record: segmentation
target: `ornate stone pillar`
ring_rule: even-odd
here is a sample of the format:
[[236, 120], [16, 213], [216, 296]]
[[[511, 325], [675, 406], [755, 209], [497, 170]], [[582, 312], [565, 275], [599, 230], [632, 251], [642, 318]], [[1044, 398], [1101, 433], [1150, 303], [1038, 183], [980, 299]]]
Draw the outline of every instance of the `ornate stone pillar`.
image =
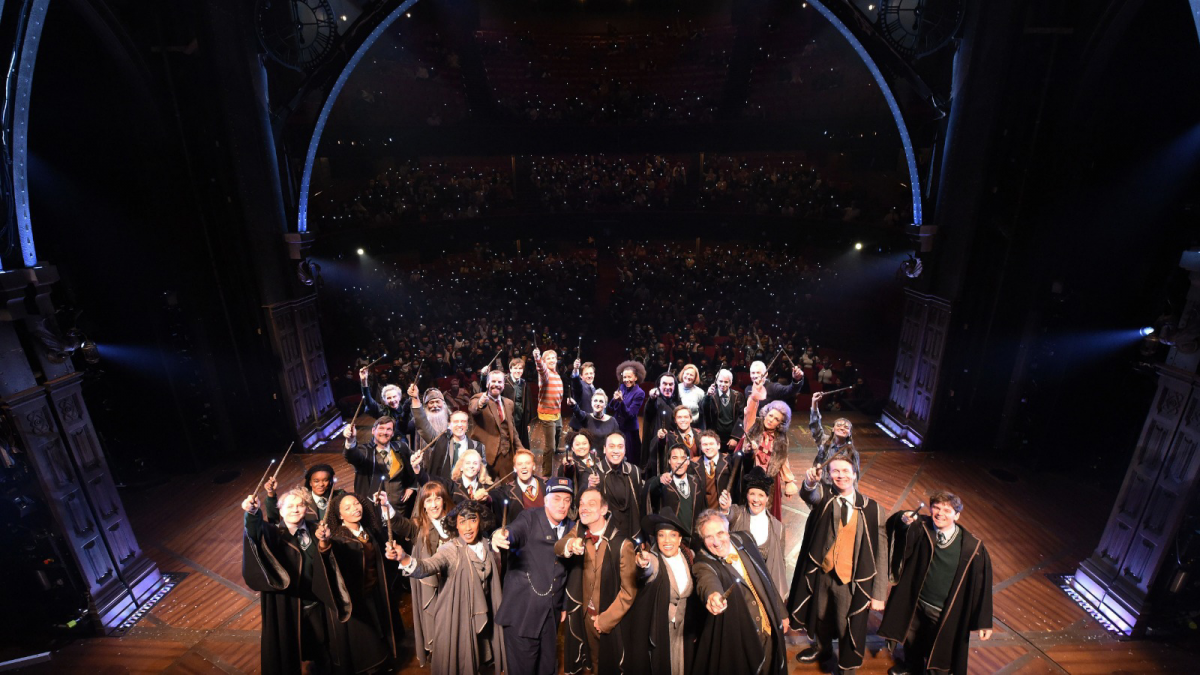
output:
[[18, 461], [26, 462], [35, 479], [28, 486], [29, 495], [49, 512], [55, 535], [67, 545], [87, 593], [90, 611], [100, 629], [112, 632], [161, 586], [162, 578], [155, 565], [142, 552], [133, 533], [81, 393], [82, 377], [56, 349], [47, 349], [44, 340], [59, 337], [47, 291], [56, 277], [53, 268], [43, 266], [0, 273], [0, 295], [4, 302], [0, 317], [0, 415], [15, 434]]
[[1190, 272], [1191, 285], [1175, 336], [1176, 342], [1164, 364], [1157, 367], [1158, 387], [1123, 483], [1096, 551], [1079, 566], [1074, 577], [1074, 589], [1128, 635], [1141, 633], [1152, 611], [1155, 597], [1161, 588], [1160, 577], [1175, 550], [1174, 544], [1182, 522], [1196, 494], [1197, 473], [1200, 468], [1200, 377], [1196, 374], [1200, 353], [1197, 349], [1200, 317], [1200, 251], [1187, 251], [1179, 265]]

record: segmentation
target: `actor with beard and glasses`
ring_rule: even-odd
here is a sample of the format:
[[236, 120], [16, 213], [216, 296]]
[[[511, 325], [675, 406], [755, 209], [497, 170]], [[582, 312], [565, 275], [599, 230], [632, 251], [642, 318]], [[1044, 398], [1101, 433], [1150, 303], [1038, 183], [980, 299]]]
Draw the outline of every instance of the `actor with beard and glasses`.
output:
[[958, 523], [963, 506], [961, 499], [952, 493], [940, 491], [929, 496], [931, 516], [918, 516], [905, 510], [889, 518], [889, 531], [894, 531], [899, 544], [892, 563], [893, 576], [897, 581], [890, 594], [878, 634], [889, 642], [904, 642], [904, 659], [887, 672], [891, 675], [929, 672], [968, 673], [970, 632], [977, 631], [981, 640], [989, 640], [992, 635], [992, 572], [990, 557], [982, 542]]
[[413, 383], [408, 390], [411, 401], [411, 411], [415, 427], [422, 445], [426, 444], [447, 431], [449, 424], [450, 410], [446, 407], [444, 398], [440, 390], [433, 388], [427, 389], [424, 395], [424, 405], [422, 405], [417, 386]]
[[608, 398], [606, 392], [602, 389], [596, 389], [590, 398], [591, 414], [586, 413], [577, 405], [573, 410], [573, 418], [570, 426], [576, 430], [585, 429], [596, 438], [604, 438], [610, 433], [619, 431], [619, 425], [615, 417], [607, 414]]
[[642, 448], [646, 449], [643, 461], [643, 470], [648, 474], [658, 474], [658, 468], [663, 462], [659, 452], [654, 452], [659, 445], [655, 442], [664, 436], [660, 431], [668, 431], [674, 429], [674, 412], [681, 404], [675, 389], [675, 376], [665, 372], [659, 379], [657, 388], [651, 389], [648, 395], [643, 420]]
[[[309, 496], [307, 503], [309, 511], [306, 515], [307, 520], [324, 520], [330, 500], [341, 494], [345, 494], [344, 490], [334, 488], [335, 480], [333, 468], [327, 464], [316, 464], [305, 472], [304, 487]], [[263, 517], [268, 522], [275, 523], [280, 521], [276, 500], [277, 481], [273, 476], [266, 480], [263, 486], [267, 496], [263, 503]]]
[[555, 551], [555, 545], [574, 524], [566, 518], [572, 502], [573, 488], [569, 480], [561, 478], [547, 479], [545, 507], [526, 509], [506, 528], [496, 530], [492, 535], [492, 548], [512, 551], [503, 586], [505, 598], [496, 615], [497, 624], [504, 627], [504, 643], [509, 664], [507, 675], [552, 675], [558, 671], [557, 646], [557, 625], [565, 619], [564, 603], [566, 571]]
[[646, 372], [645, 367], [638, 361], [625, 361], [618, 366], [617, 375], [620, 383], [615, 390], [608, 409], [616, 419], [620, 430], [624, 436], [629, 461], [639, 467], [642, 461], [641, 438], [639, 427], [639, 418], [645, 398], [645, 393], [639, 385], [644, 380]]
[[775, 482], [759, 467], [755, 467], [741, 480], [745, 491], [744, 500], [745, 506], [734, 504], [729, 491], [723, 492], [719, 499], [719, 510], [730, 519], [730, 532], [746, 532], [757, 546], [776, 589], [781, 593], [780, 601], [787, 601], [783, 594], [790, 581], [786, 577], [786, 562], [785, 557], [786, 545], [784, 524], [768, 512], [769, 495]]
[[431, 665], [434, 675], [468, 675], [509, 672], [505, 649], [504, 631], [496, 621], [496, 612], [503, 599], [499, 562], [488, 546], [487, 538], [494, 524], [492, 514], [484, 503], [469, 501], [457, 505], [445, 519], [453, 524], [454, 538], [440, 547], [434, 555], [421, 559], [410, 557], [398, 546], [388, 546], [388, 557], [399, 562], [400, 570], [414, 579], [436, 576], [442, 579], [439, 597], [435, 606]]
[[685, 543], [691, 545], [690, 532], [696, 518], [705, 508], [706, 500], [701, 487], [691, 468], [687, 448], [678, 444], [670, 447], [668, 460], [669, 470], [656, 479], [647, 480], [647, 508], [652, 512], [658, 512], [668, 508], [675, 512], [681, 521], [690, 525], [689, 535], [685, 537]]
[[[700, 435], [701, 458], [690, 467], [700, 487], [700, 491], [704, 496], [704, 509], [719, 509], [719, 498], [722, 492], [730, 489], [733, 465], [721, 451], [721, 440], [717, 432], [710, 429]], [[735, 460], [739, 458], [735, 455]]]
[[361, 394], [364, 400], [363, 410], [372, 417], [390, 416], [397, 421], [397, 428], [401, 436], [405, 435], [413, 423], [411, 413], [404, 405], [403, 401], [404, 397], [400, 387], [393, 384], [386, 385], [380, 391], [381, 404], [373, 397], [369, 383], [369, 370], [364, 367], [359, 370]]
[[785, 635], [791, 625], [755, 543], [744, 533], [730, 533], [728, 520], [717, 511], [708, 510], [700, 514], [697, 534], [705, 546], [697, 553], [693, 569], [697, 602], [703, 602], [707, 611], [697, 637], [693, 671], [699, 675], [737, 673], [764, 675], [783, 675], [787, 672]]
[[748, 402], [755, 387], [761, 386], [765, 387], [766, 397], [760, 404], [764, 407], [770, 402], [781, 401], [791, 407], [797, 395], [803, 391], [804, 377], [803, 369], [797, 366], [792, 369], [792, 384], [786, 385], [767, 381], [767, 368], [765, 363], [761, 361], [754, 361], [750, 367], [751, 384], [746, 387], [744, 394]]
[[683, 543], [683, 537], [691, 535], [692, 529], [684, 525], [669, 508], [657, 514], [652, 514], [642, 519], [642, 533], [655, 545], [648, 551], [639, 551], [634, 562], [641, 569], [637, 594], [626, 621], [630, 622], [631, 641], [626, 650], [627, 672], [655, 675], [685, 675], [692, 671], [695, 632], [700, 619], [701, 606], [695, 595], [692, 573], [693, 553]]
[[427, 457], [423, 464], [430, 478], [440, 480], [450, 485], [452, 481], [451, 476], [453, 468], [466, 450], [475, 450], [482, 455], [484, 451], [483, 444], [467, 436], [470, 415], [466, 410], [459, 410], [450, 415], [449, 433], [439, 436], [427, 453]]
[[502, 397], [505, 377], [502, 371], [489, 371], [487, 375], [487, 384], [486, 391], [472, 397], [468, 410], [474, 423], [470, 436], [484, 445], [486, 462], [490, 473], [499, 479], [507, 476], [512, 472], [514, 455], [518, 450], [524, 449], [515, 426], [513, 401]]
[[[524, 359], [520, 357], [509, 360], [509, 374], [505, 377], [502, 397], [514, 401], [514, 422], [522, 447], [529, 448], [529, 428], [531, 412], [535, 407], [536, 403], [532, 395], [532, 389], [528, 381], [523, 376], [525, 365]], [[481, 374], [481, 381], [487, 383], [487, 373], [486, 368]]]
[[[332, 500], [327, 520], [331, 533], [332, 554], [337, 560], [345, 587], [350, 595], [352, 610], [348, 621], [339, 626], [341, 634], [336, 642], [341, 648], [340, 661], [343, 671], [350, 673], [371, 672], [387, 663], [394, 665], [397, 643], [403, 638], [404, 630], [398, 611], [393, 615], [384, 555], [387, 542], [383, 521], [378, 511], [381, 507], [387, 512], [385, 517], [390, 519], [396, 514], [387, 506], [386, 493], [376, 494], [377, 503], [363, 502], [355, 494], [343, 494]], [[406, 523], [408, 519], [396, 519]]]
[[793, 625], [805, 628], [814, 645], [799, 653], [800, 662], [823, 662], [832, 657], [832, 641], [839, 641], [837, 665], [842, 670], [852, 670], [863, 666], [869, 610], [883, 611], [888, 587], [886, 516], [878, 503], [855, 490], [858, 474], [849, 458], [839, 454], [831, 460], [827, 468], [832, 477], [832, 485], [828, 490], [821, 480], [822, 468], [812, 467], [806, 473], [801, 495], [812, 507], [807, 519], [787, 605]]
[[557, 372], [558, 354], [553, 350], [548, 350], [544, 354], [536, 347], [533, 351], [534, 362], [538, 373], [538, 396], [536, 410], [536, 417], [533, 421], [530, 434], [530, 449], [537, 459], [539, 474], [544, 477], [552, 475], [554, 458], [558, 448], [562, 427], [561, 412], [564, 395], [564, 387], [561, 376]]
[[355, 470], [354, 493], [360, 495], [372, 495], [378, 490], [382, 481], [392, 506], [400, 513], [406, 514], [411, 511], [412, 495], [427, 479], [422, 470], [420, 453], [412, 456], [406, 442], [393, 438], [394, 420], [386, 416], [377, 419], [372, 427], [372, 441], [365, 443], [354, 443], [354, 427], [348, 424], [343, 433], [345, 439], [343, 457]]
[[633, 673], [625, 667], [627, 645], [631, 640], [630, 630], [632, 623], [622, 621], [635, 599], [637, 571], [634, 544], [607, 520], [608, 509], [603, 495], [597, 489], [588, 489], [580, 496], [578, 525], [556, 543], [555, 554], [567, 560], [563, 563], [567, 570], [567, 631], [564, 637], [565, 657], [565, 673], [572, 675], [588, 670], [597, 673]]
[[305, 521], [307, 495], [303, 489], [297, 488], [283, 494], [279, 502], [281, 520], [279, 524], [263, 523], [257, 497], [250, 495], [243, 501], [244, 525], [242, 573], [245, 583], [251, 590], [260, 592], [261, 629], [260, 660], [261, 672], [270, 675], [289, 675], [303, 671], [302, 663], [309, 662], [314, 671], [330, 670], [334, 656], [341, 652], [337, 624], [350, 620], [351, 601], [341, 578], [336, 559], [330, 555], [330, 530], [324, 522], [310, 523]]
[[703, 415], [707, 429], [716, 431], [720, 437], [722, 448], [734, 449], [744, 434], [743, 421], [742, 417], [745, 407], [745, 398], [743, 394], [732, 389], [733, 373], [726, 369], [721, 369], [717, 374], [715, 383], [709, 388], [708, 394], [703, 403]]
[[600, 480], [598, 487], [607, 502], [611, 520], [626, 537], [635, 537], [639, 534], [642, 511], [643, 482], [638, 468], [624, 460], [624, 435], [618, 432], [606, 436], [603, 454], [598, 469]]

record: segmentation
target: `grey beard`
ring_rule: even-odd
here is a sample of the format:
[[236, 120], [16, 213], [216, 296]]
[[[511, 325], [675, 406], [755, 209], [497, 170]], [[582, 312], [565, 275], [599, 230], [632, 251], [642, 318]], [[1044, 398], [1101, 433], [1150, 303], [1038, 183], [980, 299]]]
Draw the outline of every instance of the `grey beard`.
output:
[[435, 434], [440, 434], [446, 431], [448, 427], [450, 414], [448, 407], [444, 407], [437, 413], [432, 413], [426, 412], [427, 419]]

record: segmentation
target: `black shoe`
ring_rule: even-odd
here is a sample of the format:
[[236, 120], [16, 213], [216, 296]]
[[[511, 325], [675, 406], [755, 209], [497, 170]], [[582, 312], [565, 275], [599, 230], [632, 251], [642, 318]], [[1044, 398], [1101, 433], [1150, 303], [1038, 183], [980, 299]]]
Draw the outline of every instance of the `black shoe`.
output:
[[802, 663], [821, 662], [831, 657], [832, 652], [820, 649], [816, 647], [810, 647], [798, 653], [797, 660]]
[[910, 670], [904, 665], [900, 665], [898, 664], [888, 670], [888, 675], [910, 675]]

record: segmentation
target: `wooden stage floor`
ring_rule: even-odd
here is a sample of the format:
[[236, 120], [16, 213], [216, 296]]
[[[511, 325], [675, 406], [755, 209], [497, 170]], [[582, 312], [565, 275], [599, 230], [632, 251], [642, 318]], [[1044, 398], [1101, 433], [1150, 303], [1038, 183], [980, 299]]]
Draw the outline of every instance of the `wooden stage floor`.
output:
[[[857, 420], [856, 442], [863, 451], [861, 490], [888, 509], [913, 508], [939, 487], [959, 493], [966, 505], [960, 522], [985, 541], [993, 559], [995, 634], [988, 643], [972, 638], [971, 673], [1099, 673], [1196, 672], [1197, 652], [1150, 641], [1116, 641], [1047, 578], [1048, 573], [1071, 573], [1096, 544], [1115, 496], [1063, 476], [1040, 476], [1007, 483], [991, 475], [986, 461], [916, 452], [888, 438], [866, 420]], [[257, 458], [212, 468], [196, 475], [179, 477], [150, 490], [126, 496], [126, 505], [142, 547], [164, 572], [185, 572], [189, 575], [125, 637], [81, 640], [53, 653], [52, 660], [25, 672], [64, 673], [258, 673], [260, 619], [256, 594], [244, 587], [240, 572], [241, 501], [260, 476], [265, 460]], [[325, 461], [336, 467], [342, 485], [351, 485], [352, 473], [337, 454], [294, 455], [280, 473], [282, 486], [299, 483], [307, 466]], [[790, 559], [795, 559], [806, 509], [797, 498], [784, 504]], [[872, 618], [868, 657], [861, 673], [885, 673], [894, 662], [874, 634], [879, 615]], [[816, 450], [803, 424], [792, 437], [801, 444], [790, 460], [797, 474], [810, 464]], [[794, 655], [808, 643], [801, 634], [789, 639], [789, 673], [821, 673], [819, 666], [795, 662]], [[413, 659], [410, 631], [402, 673], [425, 673]], [[231, 468], [242, 471], [234, 482], [216, 486], [212, 478]]]

